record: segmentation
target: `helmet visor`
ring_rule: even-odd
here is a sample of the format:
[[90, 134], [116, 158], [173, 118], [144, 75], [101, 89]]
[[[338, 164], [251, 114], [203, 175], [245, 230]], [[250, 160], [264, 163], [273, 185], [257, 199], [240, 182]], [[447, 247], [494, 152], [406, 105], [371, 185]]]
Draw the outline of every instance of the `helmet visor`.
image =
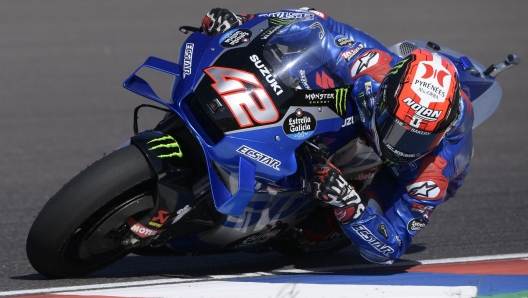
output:
[[398, 163], [415, 160], [426, 154], [438, 145], [442, 139], [445, 131], [433, 133], [421, 131], [393, 117], [386, 108], [379, 116], [377, 114], [375, 120], [377, 135], [378, 133], [380, 152], [386, 152], [387, 157]]

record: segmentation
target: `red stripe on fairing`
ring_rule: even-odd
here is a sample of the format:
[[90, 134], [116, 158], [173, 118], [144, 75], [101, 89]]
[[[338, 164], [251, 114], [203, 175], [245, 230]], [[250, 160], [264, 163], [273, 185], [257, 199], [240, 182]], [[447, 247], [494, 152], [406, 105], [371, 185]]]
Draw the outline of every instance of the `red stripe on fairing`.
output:
[[528, 260], [522, 259], [510, 259], [508, 260], [497, 260], [461, 263], [445, 264], [423, 265], [408, 268], [401, 267], [395, 267], [385, 268], [388, 270], [402, 270], [402, 268], [407, 272], [417, 272], [440, 273], [463, 274], [476, 274], [499, 275], [528, 275]]

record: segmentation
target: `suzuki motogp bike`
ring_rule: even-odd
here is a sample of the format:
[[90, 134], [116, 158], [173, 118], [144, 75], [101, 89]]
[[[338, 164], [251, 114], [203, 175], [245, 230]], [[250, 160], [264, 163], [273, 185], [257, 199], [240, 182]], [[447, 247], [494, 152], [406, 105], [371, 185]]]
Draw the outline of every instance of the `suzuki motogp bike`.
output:
[[[62, 278], [83, 276], [109, 265], [130, 253], [143, 254], [169, 253], [177, 255], [246, 251], [251, 252], [278, 251], [287, 255], [303, 254], [309, 251], [334, 251], [349, 245], [350, 241], [344, 234], [336, 235], [334, 240], [323, 245], [307, 242], [301, 230], [321, 215], [321, 202], [313, 197], [310, 184], [312, 168], [322, 157], [328, 158], [343, 171], [343, 175], [358, 189], [368, 184], [381, 162], [377, 155], [366, 145], [359, 113], [349, 96], [352, 88], [330, 74], [324, 62], [316, 59], [310, 48], [295, 52], [275, 38], [277, 33], [288, 28], [293, 21], [262, 15], [254, 18], [234, 29], [213, 37], [204, 35], [196, 28], [182, 26], [180, 30], [190, 34], [181, 47], [178, 64], [151, 56], [125, 80], [124, 87], [161, 105], [140, 105], [134, 112], [134, 136], [112, 153], [91, 165], [63, 186], [46, 204], [36, 218], [28, 235], [26, 248], [29, 261], [38, 272], [50, 278]], [[402, 58], [417, 48], [426, 48], [450, 59], [458, 69], [461, 86], [472, 101], [476, 127], [492, 114], [500, 102], [502, 91], [495, 77], [502, 71], [520, 62], [518, 57], [510, 54], [505, 61], [486, 68], [474, 59], [434, 43], [407, 39], [388, 48]], [[162, 100], [146, 81], [136, 73], [143, 68], [150, 68], [174, 77], [169, 101]], [[144, 106], [164, 111], [162, 120], [152, 129], [137, 132], [137, 111]]]

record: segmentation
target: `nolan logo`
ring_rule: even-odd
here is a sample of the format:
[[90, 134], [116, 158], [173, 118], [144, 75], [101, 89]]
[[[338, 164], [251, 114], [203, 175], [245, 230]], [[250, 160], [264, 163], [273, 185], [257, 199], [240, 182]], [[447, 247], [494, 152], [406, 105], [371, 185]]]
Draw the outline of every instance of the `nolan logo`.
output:
[[410, 98], [409, 97], [405, 99], [402, 101], [408, 105], [411, 109], [415, 111], [415, 116], [424, 120], [431, 121], [436, 121], [440, 116], [442, 112], [442, 111], [435, 110], [427, 108], [427, 107], [415, 102]]

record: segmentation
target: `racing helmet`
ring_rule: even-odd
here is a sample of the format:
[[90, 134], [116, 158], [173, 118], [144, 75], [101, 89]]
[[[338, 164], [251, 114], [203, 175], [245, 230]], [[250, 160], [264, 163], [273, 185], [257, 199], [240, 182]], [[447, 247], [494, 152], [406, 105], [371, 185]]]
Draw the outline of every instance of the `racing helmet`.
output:
[[439, 54], [423, 49], [416, 49], [408, 56], [404, 58], [388, 72], [381, 84], [376, 98], [371, 129], [376, 149], [383, 162], [391, 166], [401, 165], [417, 160], [430, 152], [437, 146], [456, 123], [459, 115], [460, 101], [460, 88], [458, 76], [455, 66], [451, 61]]

